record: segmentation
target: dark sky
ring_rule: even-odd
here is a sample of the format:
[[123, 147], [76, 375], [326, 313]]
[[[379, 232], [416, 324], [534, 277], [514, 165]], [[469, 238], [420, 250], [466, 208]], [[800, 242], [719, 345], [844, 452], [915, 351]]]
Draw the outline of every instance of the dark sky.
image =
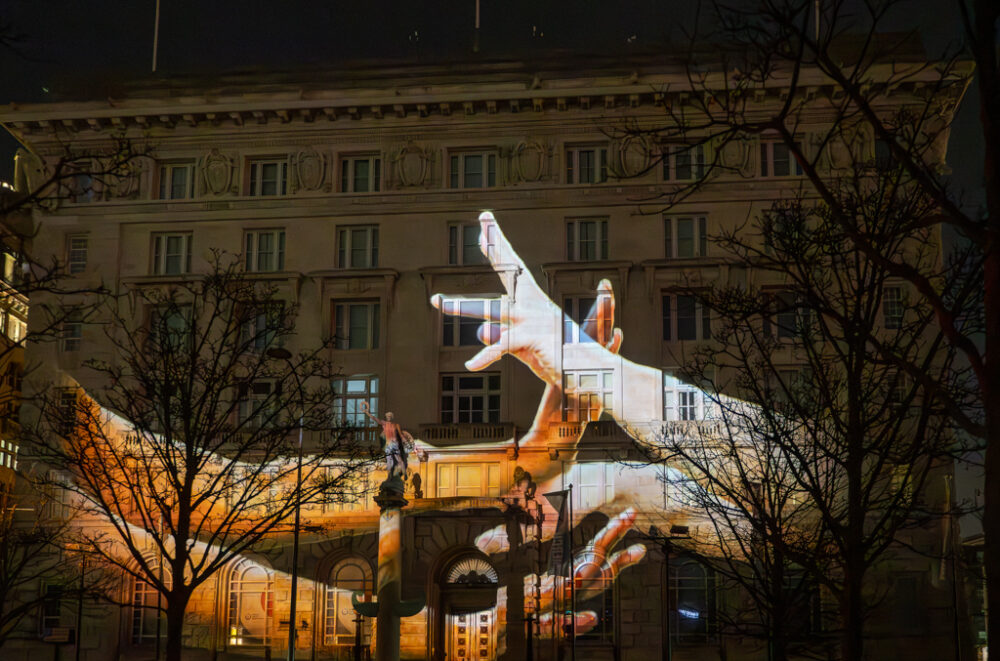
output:
[[[159, 74], [212, 72], [228, 70], [317, 66], [361, 58], [441, 59], [478, 57], [472, 54], [475, 0], [411, 0], [407, 2], [383, 0], [161, 0]], [[148, 77], [151, 64], [155, 0], [0, 0], [0, 21], [21, 37], [15, 51], [0, 48], [0, 104], [57, 98], [61, 90], [84, 87], [98, 98], [118, 80]], [[524, 54], [536, 49], [569, 49], [578, 51], [609, 52], [648, 49], [683, 41], [694, 22], [696, 0], [481, 0], [480, 58]], [[895, 30], [918, 30], [931, 56], [960, 43], [960, 23], [951, 0], [915, 0], [892, 17], [887, 26]], [[981, 161], [973, 93], [967, 100], [953, 135], [950, 160], [963, 186], [975, 188], [979, 182], [977, 166]], [[0, 179], [11, 179], [13, 139], [0, 137]]]

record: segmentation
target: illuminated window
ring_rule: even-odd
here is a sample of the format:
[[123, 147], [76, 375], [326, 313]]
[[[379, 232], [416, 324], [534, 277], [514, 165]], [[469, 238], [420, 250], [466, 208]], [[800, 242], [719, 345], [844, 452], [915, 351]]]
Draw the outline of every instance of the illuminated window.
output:
[[[133, 579], [132, 620], [132, 644], [141, 644], [155, 641], [158, 634], [162, 638], [166, 638], [166, 623], [159, 618], [158, 606], [165, 606], [165, 602], [161, 599], [158, 591], [147, 582], [139, 579]], [[156, 571], [155, 565], [152, 571]]]
[[270, 230], [247, 231], [245, 235], [245, 251], [244, 255], [246, 272], [269, 272], [280, 271], [284, 269], [285, 244], [285, 230]]
[[667, 341], [707, 339], [711, 339], [711, 324], [710, 309], [702, 304], [695, 295], [677, 295], [669, 294], [662, 296], [661, 304], [662, 320], [662, 340]]
[[176, 275], [189, 273], [191, 269], [191, 255], [192, 233], [159, 233], [153, 234], [152, 261], [151, 270], [154, 275]]
[[664, 406], [663, 419], [667, 421], [687, 421], [704, 420], [706, 404], [703, 392], [697, 388], [679, 381], [665, 371], [663, 376], [664, 384], [664, 395], [663, 402]]
[[496, 183], [496, 167], [497, 157], [495, 151], [485, 151], [454, 154], [450, 158], [450, 188], [479, 188], [494, 187]]
[[82, 272], [86, 269], [88, 262], [88, 236], [85, 234], [75, 234], [67, 236], [67, 269], [70, 274], [77, 274]]
[[577, 511], [588, 512], [611, 503], [615, 496], [615, 475], [617, 471], [617, 466], [610, 462], [603, 461], [574, 464], [571, 470], [572, 482], [574, 486], [573, 493], [574, 507]]
[[338, 350], [370, 350], [379, 348], [380, 324], [380, 304], [376, 301], [352, 301], [333, 304], [333, 332], [335, 336], [335, 345]]
[[902, 288], [898, 286], [891, 286], [884, 289], [882, 305], [884, 325], [886, 329], [896, 330], [901, 328], [903, 316], [903, 305]]
[[381, 158], [376, 155], [364, 155], [341, 158], [341, 168], [340, 191], [344, 193], [363, 193], [380, 191], [381, 169]]
[[479, 329], [483, 322], [484, 315], [489, 311], [489, 318], [499, 321], [501, 313], [500, 306], [502, 301], [498, 298], [462, 299], [447, 299], [442, 302], [442, 321], [443, 325], [442, 342], [444, 346], [483, 346], [478, 334]]
[[599, 419], [602, 410], [610, 413], [613, 409], [613, 395], [614, 380], [612, 370], [589, 370], [587, 371], [566, 371], [563, 378], [564, 382], [564, 400], [563, 404], [564, 422], [585, 422]]
[[706, 217], [702, 216], [698, 217], [686, 216], [664, 216], [665, 258], [687, 258], [702, 257], [707, 255]]
[[670, 564], [670, 583], [672, 602], [670, 631], [678, 643], [695, 643], [706, 642], [716, 629], [716, 584], [714, 572], [698, 562], [691, 560], [679, 560]]
[[441, 422], [446, 424], [451, 423], [499, 423], [501, 376], [496, 373], [486, 373], [484, 374], [450, 374], [441, 376]]
[[694, 145], [683, 145], [673, 146], [664, 152], [662, 162], [662, 177], [664, 181], [696, 181], [702, 179], [705, 173], [705, 151], [703, 143]]
[[194, 197], [194, 164], [190, 162], [181, 162], [177, 163], [164, 163], [159, 166], [159, 199], [185, 199]]
[[[330, 646], [355, 646], [357, 632], [357, 615], [352, 604], [352, 593], [361, 593], [359, 600], [372, 601], [373, 588], [372, 571], [367, 562], [360, 559], [350, 558], [337, 563], [330, 573], [326, 596], [324, 643]], [[370, 641], [371, 627], [371, 618], [363, 619], [360, 642], [363, 647], [367, 647]]]
[[338, 264], [340, 268], [374, 268], [378, 266], [378, 255], [379, 233], [378, 226], [371, 225], [343, 227], [338, 228]]
[[274, 599], [270, 572], [264, 568], [244, 560], [232, 573], [229, 585], [228, 626], [230, 646], [267, 646], [270, 641], [270, 628], [273, 615]]
[[251, 160], [249, 164], [249, 196], [278, 196], [287, 194], [287, 160], [283, 159], [267, 159]]
[[615, 595], [616, 585], [613, 574], [602, 569], [606, 560], [584, 549], [581, 560], [576, 565], [577, 576], [587, 576], [576, 581], [578, 612], [584, 610], [595, 613], [598, 617], [595, 626], [577, 635], [577, 640], [581, 642], [603, 643], [609, 645], [614, 643], [615, 629]]
[[500, 492], [500, 463], [462, 463], [440, 463], [436, 465], [436, 497], [498, 497]]
[[[563, 308], [563, 342], [568, 343], [594, 342], [596, 338], [609, 337], [611, 332], [611, 309], [610, 305], [599, 309], [597, 297], [565, 297]], [[590, 333], [586, 332], [584, 328], [590, 328]]]
[[608, 178], [607, 168], [608, 158], [607, 148], [599, 146], [582, 146], [566, 148], [566, 182], [570, 184], [589, 184], [605, 182]]
[[66, 313], [61, 325], [60, 340], [60, 347], [63, 352], [71, 352], [80, 351], [83, 332], [83, 316], [82, 312], [76, 311], [71, 311]]
[[781, 141], [769, 140], [762, 140], [760, 144], [760, 177], [776, 177], [801, 176], [803, 172], [801, 165], [793, 156], [788, 145]]
[[487, 259], [480, 249], [480, 223], [461, 224], [455, 223], [448, 226], [449, 253], [448, 264], [453, 265], [481, 265], [487, 263]]
[[608, 224], [606, 219], [574, 219], [568, 221], [566, 226], [567, 256], [568, 261], [592, 261], [608, 259]]
[[334, 422], [338, 425], [360, 428], [367, 428], [372, 424], [360, 407], [362, 402], [367, 404], [371, 414], [378, 417], [379, 413], [379, 377], [375, 375], [353, 375], [348, 377], [338, 377], [333, 380], [333, 389], [336, 396], [334, 403]]

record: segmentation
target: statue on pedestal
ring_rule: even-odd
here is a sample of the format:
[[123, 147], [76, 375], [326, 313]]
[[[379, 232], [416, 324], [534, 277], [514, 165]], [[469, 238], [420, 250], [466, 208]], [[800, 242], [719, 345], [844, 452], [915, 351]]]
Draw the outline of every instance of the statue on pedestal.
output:
[[403, 482], [406, 478], [409, 448], [413, 445], [413, 437], [394, 421], [393, 412], [387, 412], [384, 420], [378, 418], [370, 412], [367, 402], [361, 402], [360, 407], [363, 413], [373, 422], [381, 428], [387, 467], [387, 477], [382, 486], [383, 489], [397, 490], [402, 494], [404, 490]]

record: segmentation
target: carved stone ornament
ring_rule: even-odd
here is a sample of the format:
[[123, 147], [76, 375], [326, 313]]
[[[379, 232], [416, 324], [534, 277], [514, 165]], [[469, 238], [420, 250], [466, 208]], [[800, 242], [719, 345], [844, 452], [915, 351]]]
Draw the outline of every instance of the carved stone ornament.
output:
[[533, 182], [542, 180], [548, 172], [550, 151], [548, 147], [537, 141], [521, 141], [513, 150], [511, 156], [511, 164], [513, 180], [523, 182]]
[[421, 186], [428, 183], [432, 158], [430, 150], [410, 142], [399, 150], [394, 160], [396, 176], [401, 185], [405, 187]]
[[650, 166], [652, 157], [652, 149], [648, 139], [641, 135], [631, 135], [615, 141], [613, 145], [612, 170], [616, 176], [626, 178], [635, 176], [645, 171]]
[[292, 156], [292, 162], [295, 172], [299, 189], [313, 191], [321, 189], [325, 181], [327, 162], [326, 156], [310, 148], [298, 152]]
[[137, 197], [140, 191], [140, 182], [142, 174], [147, 168], [147, 163], [145, 158], [134, 159], [122, 166], [120, 170], [113, 177], [111, 183], [112, 191], [115, 197], [133, 199]]
[[737, 172], [746, 178], [754, 175], [754, 165], [753, 158], [754, 151], [752, 147], [754, 143], [746, 136], [738, 136], [719, 146], [719, 163], [725, 169]]
[[202, 158], [200, 170], [204, 180], [206, 190], [212, 194], [219, 195], [229, 192], [233, 177], [234, 165], [233, 160], [216, 149], [212, 149], [207, 155]]

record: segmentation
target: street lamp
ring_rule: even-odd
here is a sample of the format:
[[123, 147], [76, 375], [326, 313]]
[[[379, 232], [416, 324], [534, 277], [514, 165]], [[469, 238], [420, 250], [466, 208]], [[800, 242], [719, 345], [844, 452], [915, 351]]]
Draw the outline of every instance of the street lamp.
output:
[[663, 592], [661, 597], [663, 604], [661, 611], [664, 615], [662, 624], [663, 640], [662, 648], [664, 661], [672, 661], [672, 645], [670, 627], [670, 620], [671, 616], [669, 583], [670, 577], [670, 557], [673, 551], [673, 541], [690, 539], [689, 526], [671, 525], [669, 533], [664, 534], [655, 526], [651, 526], [646, 536], [649, 540], [660, 542], [664, 555], [664, 569]]
[[[300, 521], [302, 475], [302, 451], [303, 429], [303, 417], [300, 412], [298, 424], [298, 438], [293, 536], [292, 566], [291, 581], [291, 598], [289, 616], [288, 652], [287, 657], [288, 661], [295, 661], [296, 625], [296, 613], [297, 593]], [[266, 350], [266, 356], [285, 361], [295, 377], [300, 390], [302, 385], [298, 381], [298, 376], [290, 362], [292, 355], [288, 350], [282, 347], [273, 347]]]

